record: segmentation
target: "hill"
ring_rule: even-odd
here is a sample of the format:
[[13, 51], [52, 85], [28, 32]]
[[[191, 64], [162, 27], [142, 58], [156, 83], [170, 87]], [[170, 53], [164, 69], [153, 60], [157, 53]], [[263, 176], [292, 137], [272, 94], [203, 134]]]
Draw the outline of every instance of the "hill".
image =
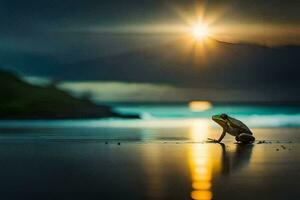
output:
[[[191, 46], [189, 50], [186, 50], [184, 41], [179, 40], [163, 45], [134, 51], [112, 56], [102, 57], [92, 60], [88, 60], [68, 65], [61, 66], [61, 70], [66, 72], [54, 74], [64, 80], [68, 79], [121, 81], [130, 82], [166, 83], [196, 88], [264, 88], [268, 87], [275, 88], [295, 88], [299, 89], [300, 81], [297, 74], [300, 73], [300, 46], [268, 47], [252, 44], [235, 44], [211, 40], [202, 47]], [[203, 49], [196, 57], [194, 48]]]
[[11, 73], [2, 71], [0, 71], [0, 92], [1, 96], [0, 101], [0, 119], [46, 119], [89, 118], [118, 117], [131, 117], [129, 116], [122, 116], [112, 111], [110, 107], [97, 105], [94, 104], [88, 100], [83, 100], [72, 97], [67, 93], [59, 90], [54, 86], [41, 87], [28, 84], [24, 82]]

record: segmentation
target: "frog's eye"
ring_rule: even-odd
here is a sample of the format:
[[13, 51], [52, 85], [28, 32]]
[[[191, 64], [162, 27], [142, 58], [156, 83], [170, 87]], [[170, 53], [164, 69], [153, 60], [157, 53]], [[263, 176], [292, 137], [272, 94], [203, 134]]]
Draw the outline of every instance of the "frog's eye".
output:
[[228, 115], [227, 114], [223, 114], [222, 113], [221, 118], [225, 120], [226, 119], [228, 119]]

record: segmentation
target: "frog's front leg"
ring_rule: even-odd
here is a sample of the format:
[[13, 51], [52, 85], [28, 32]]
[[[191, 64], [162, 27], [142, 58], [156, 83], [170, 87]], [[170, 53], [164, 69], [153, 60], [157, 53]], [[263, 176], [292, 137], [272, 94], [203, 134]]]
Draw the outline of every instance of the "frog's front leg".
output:
[[226, 134], [226, 132], [223, 128], [223, 131], [220, 137], [218, 137], [220, 138], [216, 140], [216, 139], [207, 138], [208, 140], [208, 142], [219, 143], [220, 143], [225, 136]]
[[240, 142], [248, 144], [249, 143], [253, 143], [255, 141], [255, 137], [254, 137], [250, 134], [244, 133], [240, 133], [242, 134], [237, 135], [235, 138], [237, 142]]
[[221, 135], [218, 140], [215, 141], [219, 143], [220, 143], [225, 136], [226, 134], [226, 132], [224, 128], [223, 131]]

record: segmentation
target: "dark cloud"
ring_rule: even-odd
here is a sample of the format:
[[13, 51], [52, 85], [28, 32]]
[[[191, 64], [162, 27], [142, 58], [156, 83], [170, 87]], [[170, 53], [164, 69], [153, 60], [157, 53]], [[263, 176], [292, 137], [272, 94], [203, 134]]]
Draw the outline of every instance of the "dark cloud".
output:
[[[25, 1], [15, 0], [0, 0], [0, 42], [9, 45], [13, 48], [24, 50], [20, 44], [24, 43], [29, 51], [35, 49], [39, 46], [43, 46], [50, 49], [55, 48], [59, 49], [64, 48], [69, 51], [72, 46], [68, 43], [75, 41], [69, 39], [77, 36], [77, 42], [84, 46], [86, 40], [72, 32], [57, 33], [56, 31], [60, 31], [69, 28], [79, 28], [105, 26], [117, 26], [121, 27], [130, 24], [152, 24], [156, 22], [180, 22], [184, 21], [174, 11], [173, 7], [178, 7], [193, 15], [195, 6], [199, 2], [206, 6], [208, 13], [219, 7], [226, 7], [230, 10], [222, 16], [219, 23], [223, 23], [227, 21], [243, 23], [244, 22], [257, 22], [274, 23], [278, 22], [288, 24], [299, 24], [300, 18], [298, 11], [300, 4], [298, 0], [281, 1], [277, 0], [262, 1], [254, 0], [245, 0], [241, 1], [231, 0], [219, 1], [221, 0], [205, 1], [200, 1], [190, 0], [182, 1], [178, 0], [168, 1], [138, 0], [125, 1], [123, 0], [112, 0], [108, 1], [100, 0], [29, 0]], [[40, 47], [42, 52], [44, 47]]]
[[[220, 23], [227, 21], [239, 22], [240, 23], [252, 21], [253, 22], [260, 22], [273, 23], [278, 22], [286, 24], [300, 24], [300, 15], [297, 13], [300, 6], [300, 1], [296, 0], [283, 1], [279, 0], [271, 0], [267, 1], [257, 0], [227, 0], [223, 1], [219, 0], [203, 1], [188, 0], [184, 1], [177, 0], [167, 1], [139, 0], [132, 0], [128, 1], [120, 0], [112, 0], [108, 1], [100, 0], [28, 0], [24, 1], [16, 0], [0, 0], [0, 39], [1, 43], [9, 43], [11, 47], [19, 48], [20, 43], [24, 43], [30, 50], [30, 43], [35, 48], [43, 45], [50, 48], [56, 48], [68, 47], [70, 42], [69, 37], [76, 37], [76, 33], [53, 33], [56, 31], [64, 29], [69, 27], [82, 28], [93, 26], [110, 26], [114, 25], [121, 26], [128, 24], [138, 24], [160, 22], [164, 21], [171, 22], [183, 21], [173, 10], [174, 6], [193, 14], [196, 3], [203, 2], [207, 9], [207, 14], [219, 7], [225, 7], [230, 10], [221, 17]], [[77, 42], [84, 40], [77, 35]]]
[[20, 35], [36, 31], [40, 31], [48, 28], [57, 29], [69, 26], [106, 25], [128, 23], [138, 23], [149, 22], [157, 20], [164, 21], [175, 21], [179, 19], [172, 8], [174, 6], [180, 7], [184, 10], [192, 12], [194, 11], [195, 2], [205, 2], [207, 9], [207, 14], [216, 7], [225, 6], [231, 10], [223, 16], [224, 20], [229, 19], [235, 21], [244, 20], [265, 20], [273, 22], [282, 21], [289, 23], [299, 23], [300, 16], [298, 14], [298, 9], [300, 5], [298, 0], [281, 1], [277, 0], [262, 1], [254, 0], [245, 0], [241, 1], [231, 0], [219, 1], [221, 0], [207, 1], [200, 1], [190, 0], [182, 1], [178, 0], [168, 1], [138, 0], [125, 1], [121, 0], [112, 0], [108, 1], [94, 0], [42, 0], [44, 1], [34, 0], [21, 1], [17, 0], [0, 0], [0, 20], [1, 34], [7, 33]]

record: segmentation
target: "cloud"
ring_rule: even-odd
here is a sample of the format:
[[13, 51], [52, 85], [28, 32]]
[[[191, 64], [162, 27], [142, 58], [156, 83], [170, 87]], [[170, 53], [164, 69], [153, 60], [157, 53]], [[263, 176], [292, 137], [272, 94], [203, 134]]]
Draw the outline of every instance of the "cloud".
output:
[[92, 94], [93, 100], [98, 101], [160, 101], [158, 100], [165, 101], [169, 101], [173, 99], [176, 100], [181, 100], [186, 97], [174, 87], [166, 85], [152, 84], [133, 83], [113, 82], [105, 82], [97, 81], [95, 82], [65, 82], [60, 84], [59, 87], [62, 89], [70, 92], [76, 96], [80, 96], [87, 92]]
[[275, 101], [282, 100], [289, 97], [289, 90], [279, 93], [275, 90], [269, 90], [259, 91], [254, 89], [250, 90], [243, 90], [229, 89], [225, 90], [219, 89], [202, 89], [204, 88], [195, 89], [171, 86], [172, 85], [158, 84], [135, 83], [117, 82], [89, 81], [86, 82], [64, 82], [59, 84], [59, 88], [69, 92], [75, 96], [79, 97], [84, 95], [87, 93], [91, 94], [92, 98], [95, 102], [167, 102], [174, 102], [198, 100], [225, 101], [239, 101], [243, 102], [256, 101]]

